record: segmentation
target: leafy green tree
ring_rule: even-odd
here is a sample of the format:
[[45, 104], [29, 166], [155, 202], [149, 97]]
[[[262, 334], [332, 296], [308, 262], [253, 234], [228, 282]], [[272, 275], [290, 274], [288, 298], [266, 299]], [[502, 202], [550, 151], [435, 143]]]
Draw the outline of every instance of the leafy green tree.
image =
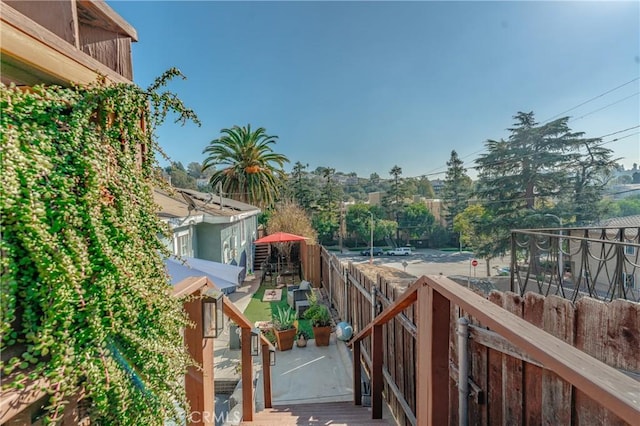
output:
[[179, 163], [174, 163], [168, 168], [168, 172], [171, 178], [171, 185], [177, 188], [192, 189], [196, 190], [197, 188], [196, 180], [185, 172], [184, 167]]
[[216, 168], [209, 181], [214, 189], [220, 184], [223, 192], [233, 199], [262, 207], [272, 206], [278, 197], [281, 182], [286, 176], [283, 170], [284, 164], [289, 162], [288, 158], [284, 155], [274, 152], [271, 145], [276, 144], [277, 136], [268, 136], [265, 129], [261, 127], [252, 132], [251, 125], [244, 127], [234, 126], [230, 129], [221, 129], [222, 136], [211, 141], [209, 145], [203, 151], [207, 156], [203, 163], [203, 171], [215, 166]]
[[[405, 195], [402, 190], [401, 183], [402, 168], [396, 165], [388, 172], [393, 178], [393, 184], [391, 190], [387, 192], [387, 193], [383, 199], [383, 204], [387, 207], [390, 217], [394, 219], [399, 225], [399, 216], [402, 209], [402, 202]], [[400, 227], [396, 228], [396, 243], [399, 243], [400, 239], [399, 235]]]
[[416, 185], [416, 190], [418, 195], [428, 199], [432, 199], [435, 198], [435, 195], [432, 184], [426, 176], [421, 176]]
[[[355, 204], [350, 206], [346, 214], [346, 221], [347, 231], [355, 240], [356, 247], [362, 241], [366, 242], [370, 240], [371, 228], [371, 209], [369, 205], [365, 204]], [[374, 231], [375, 229], [375, 220], [374, 222]]]
[[577, 223], [584, 224], [597, 221], [602, 217], [603, 213], [599, 208], [598, 202], [602, 199], [603, 194], [611, 178], [617, 160], [613, 158], [611, 150], [602, 146], [601, 138], [583, 138], [583, 133], [574, 133], [570, 141], [571, 145], [565, 149], [573, 150], [568, 156], [566, 167], [569, 184], [567, 190], [562, 192], [564, 203], [559, 203], [567, 215], [573, 215]]
[[308, 212], [311, 212], [317, 208], [317, 201], [320, 193], [319, 189], [312, 184], [308, 177], [308, 173], [305, 171], [309, 164], [303, 164], [299, 161], [294, 164], [289, 185], [286, 185], [285, 192], [290, 192], [293, 199]]
[[430, 232], [435, 222], [435, 218], [424, 203], [417, 202], [407, 205], [403, 210], [400, 222], [398, 225], [407, 235], [411, 239], [421, 239]]
[[200, 178], [202, 175], [202, 165], [198, 162], [190, 162], [187, 166], [187, 170], [186, 170], [188, 175], [196, 179]]
[[319, 211], [314, 214], [312, 218], [312, 224], [318, 235], [318, 238], [321, 244], [329, 245], [333, 243], [336, 234], [339, 228], [339, 222], [336, 214], [329, 211]]
[[446, 211], [445, 218], [449, 229], [453, 228], [453, 219], [459, 214], [467, 208], [472, 186], [472, 182], [470, 178], [467, 174], [462, 161], [455, 150], [452, 150], [449, 161], [446, 163], [448, 167], [441, 195]]
[[469, 205], [464, 211], [455, 216], [453, 226], [453, 230], [460, 235], [461, 248], [463, 246], [471, 248], [475, 255], [486, 260], [488, 274], [490, 270], [489, 264], [492, 257], [493, 238], [491, 232], [491, 225], [492, 221], [487, 210], [479, 204]]
[[636, 195], [620, 200], [605, 200], [601, 201], [601, 209], [606, 212], [604, 217], [607, 218], [623, 217], [640, 215], [640, 195]]
[[[514, 117], [516, 121], [508, 140], [490, 140], [486, 142], [487, 153], [482, 155], [476, 161], [479, 177], [476, 193], [492, 218], [491, 231], [494, 238], [491, 255], [496, 256], [503, 255], [509, 248], [509, 229], [521, 227], [534, 214], [552, 213], [566, 217], [575, 215], [582, 219], [593, 218], [598, 212], [586, 210], [597, 205], [594, 201], [604, 189], [601, 179], [606, 179], [607, 169], [614, 166], [608, 155], [608, 150], [601, 147], [598, 139], [582, 139], [582, 133], [573, 133], [568, 126], [568, 117], [561, 118], [542, 125], [535, 122], [533, 112], [526, 113], [520, 112]], [[589, 203], [590, 206], [576, 205], [576, 203]]]
[[632, 176], [628, 175], [621, 175], [617, 177], [616, 182], [618, 184], [630, 184], [634, 181], [633, 180]]

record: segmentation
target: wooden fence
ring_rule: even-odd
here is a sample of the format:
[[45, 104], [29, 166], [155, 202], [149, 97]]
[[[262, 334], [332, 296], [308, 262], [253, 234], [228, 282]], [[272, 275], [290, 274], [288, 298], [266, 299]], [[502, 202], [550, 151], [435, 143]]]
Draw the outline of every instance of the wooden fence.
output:
[[[469, 335], [469, 378], [471, 393], [469, 401], [469, 422], [474, 425], [505, 424], [578, 424], [582, 425], [625, 424], [612, 413], [547, 370], [496, 333], [490, 330], [452, 304], [449, 342], [450, 424], [458, 424], [457, 355], [458, 351], [455, 324], [460, 315], [470, 319]], [[605, 363], [624, 372], [636, 379], [640, 379], [640, 304], [617, 299], [610, 303], [584, 298], [575, 303], [553, 296], [544, 297], [530, 292], [521, 297], [514, 293], [492, 292], [487, 299]], [[364, 328], [378, 312], [398, 298], [413, 281], [369, 277], [354, 264], [344, 265], [334, 256], [322, 248], [321, 255], [322, 283], [341, 319], [352, 324], [356, 333]], [[384, 355], [383, 374], [385, 378], [384, 392], [386, 400], [400, 424], [416, 424], [416, 313], [413, 307], [409, 307], [383, 327]], [[363, 340], [362, 353], [367, 368], [371, 367], [371, 338]]]

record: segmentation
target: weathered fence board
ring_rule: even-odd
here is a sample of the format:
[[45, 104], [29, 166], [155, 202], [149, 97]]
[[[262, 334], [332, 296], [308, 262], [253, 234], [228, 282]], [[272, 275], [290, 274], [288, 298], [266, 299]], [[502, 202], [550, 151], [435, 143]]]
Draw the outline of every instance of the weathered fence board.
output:
[[[571, 424], [572, 394], [572, 387], [552, 372], [544, 370], [542, 380], [543, 385], [542, 390], [542, 404], [543, 408], [542, 417], [543, 423], [548, 424]], [[574, 323], [575, 311], [570, 301], [556, 296], [548, 296], [545, 301], [543, 316], [543, 329], [558, 338], [568, 343], [573, 344], [574, 338]]]
[[[484, 325], [471, 317], [470, 321], [476, 328], [469, 342], [469, 374], [475, 388], [482, 393], [480, 400], [475, 395], [469, 399], [469, 425], [515, 424], [534, 425], [544, 424], [609, 425], [625, 424], [612, 413], [546, 369], [538, 362], [515, 348], [497, 334], [486, 331]], [[611, 366], [628, 372], [636, 378], [640, 377], [640, 358], [637, 351], [640, 346], [640, 304], [622, 300], [606, 303], [584, 298], [574, 304], [559, 297], [528, 293], [523, 296], [493, 291], [488, 297], [490, 301]], [[408, 425], [415, 421], [416, 401], [416, 307], [412, 305], [403, 311], [403, 317], [397, 316], [383, 328], [385, 372], [385, 397], [399, 424]], [[343, 266], [336, 257], [323, 250], [321, 259], [322, 283], [331, 293], [331, 298], [340, 318], [351, 323], [356, 332], [366, 327], [372, 319], [371, 289], [375, 286], [379, 292], [378, 302], [384, 308], [402, 295], [408, 286], [406, 282], [387, 281], [380, 275], [374, 281], [355, 265]], [[450, 364], [457, 370], [457, 338], [455, 330], [456, 321], [459, 315], [468, 315], [454, 306], [452, 310], [449, 344]], [[454, 377], [445, 391], [450, 395], [449, 424], [458, 422], [458, 390]], [[366, 337], [362, 342], [363, 359], [370, 360], [371, 339]], [[405, 416], [407, 407], [413, 412]]]
[[[523, 420], [523, 391], [522, 387], [523, 381], [523, 362], [516, 358], [509, 356], [503, 356], [502, 388], [503, 398], [503, 415], [507, 424], [522, 424]], [[503, 308], [506, 310], [519, 317], [523, 317], [523, 307], [522, 298], [515, 293], [507, 292], [503, 300]]]
[[[488, 414], [488, 421], [490, 425], [498, 425], [503, 424], [502, 383], [502, 372], [503, 354], [493, 349], [488, 349], [488, 384], [487, 388]], [[489, 300], [493, 303], [499, 306], [503, 306], [504, 293], [494, 292], [489, 293]]]
[[[542, 424], [542, 376], [543, 368], [529, 363], [524, 363], [524, 425], [538, 425]], [[524, 297], [523, 318], [530, 323], [540, 328], [543, 326], [544, 296], [536, 293], [527, 293]]]
[[[598, 300], [583, 298], [577, 302], [576, 329], [576, 337], [575, 346], [579, 349], [604, 362], [606, 358], [605, 354], [607, 330], [607, 310], [606, 303]], [[606, 418], [606, 410], [596, 403], [586, 394], [580, 391], [576, 391], [576, 409], [577, 423], [580, 425], [593, 425], [593, 426], [605, 424]]]

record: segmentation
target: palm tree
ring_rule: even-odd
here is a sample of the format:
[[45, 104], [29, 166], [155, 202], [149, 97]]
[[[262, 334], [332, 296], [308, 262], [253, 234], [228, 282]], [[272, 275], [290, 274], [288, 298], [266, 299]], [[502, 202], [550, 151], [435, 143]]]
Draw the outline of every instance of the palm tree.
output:
[[286, 176], [283, 170], [283, 164], [290, 162], [286, 156], [273, 152], [271, 145], [276, 142], [277, 136], [270, 136], [265, 133], [265, 129], [261, 127], [253, 132], [249, 124], [245, 127], [234, 126], [230, 129], [221, 129], [222, 136], [211, 141], [202, 153], [209, 154], [203, 163], [202, 171], [212, 167], [217, 168], [209, 180], [214, 189], [221, 184], [222, 191], [233, 199], [262, 207], [273, 206], [279, 192], [280, 183]]

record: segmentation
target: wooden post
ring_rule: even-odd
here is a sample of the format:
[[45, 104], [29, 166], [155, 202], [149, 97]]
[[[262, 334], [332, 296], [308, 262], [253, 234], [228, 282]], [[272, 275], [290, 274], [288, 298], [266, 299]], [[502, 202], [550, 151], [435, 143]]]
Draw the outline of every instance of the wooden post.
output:
[[362, 366], [361, 365], [361, 344], [358, 340], [353, 346], [353, 378], [354, 400], [354, 405], [362, 405], [361, 375]]
[[241, 344], [242, 348], [241, 355], [241, 369], [242, 391], [243, 421], [253, 421], [254, 408], [253, 399], [252, 367], [251, 344], [251, 329], [247, 328], [242, 328], [241, 339]]
[[384, 349], [382, 335], [382, 325], [374, 325], [372, 333], [372, 360], [371, 383], [371, 393], [372, 415], [372, 419], [382, 419], [382, 401], [383, 379], [382, 369], [383, 365], [383, 351]]
[[264, 408], [272, 408], [271, 381], [271, 373], [269, 345], [265, 344], [261, 344], [262, 356], [263, 383], [264, 403]]
[[441, 425], [448, 424], [449, 395], [447, 391], [449, 378], [448, 370], [449, 330], [450, 302], [438, 292], [425, 284], [418, 291], [418, 305], [417, 344], [416, 353], [421, 355], [417, 359], [416, 408], [416, 417], [419, 425]]
[[215, 397], [214, 374], [214, 339], [202, 339], [202, 353], [203, 359], [202, 363], [203, 367], [203, 392], [204, 410], [202, 413], [202, 420], [204, 425], [215, 425]]
[[202, 339], [202, 306], [200, 298], [185, 303], [184, 308], [190, 320], [196, 324], [194, 328], [187, 327], [184, 331], [184, 340], [191, 356], [198, 364], [202, 365], [202, 371], [194, 367], [190, 367], [185, 377], [185, 390], [190, 406], [190, 412], [187, 416], [188, 424], [192, 426], [213, 425], [215, 421], [215, 403], [213, 369], [213, 339]]

